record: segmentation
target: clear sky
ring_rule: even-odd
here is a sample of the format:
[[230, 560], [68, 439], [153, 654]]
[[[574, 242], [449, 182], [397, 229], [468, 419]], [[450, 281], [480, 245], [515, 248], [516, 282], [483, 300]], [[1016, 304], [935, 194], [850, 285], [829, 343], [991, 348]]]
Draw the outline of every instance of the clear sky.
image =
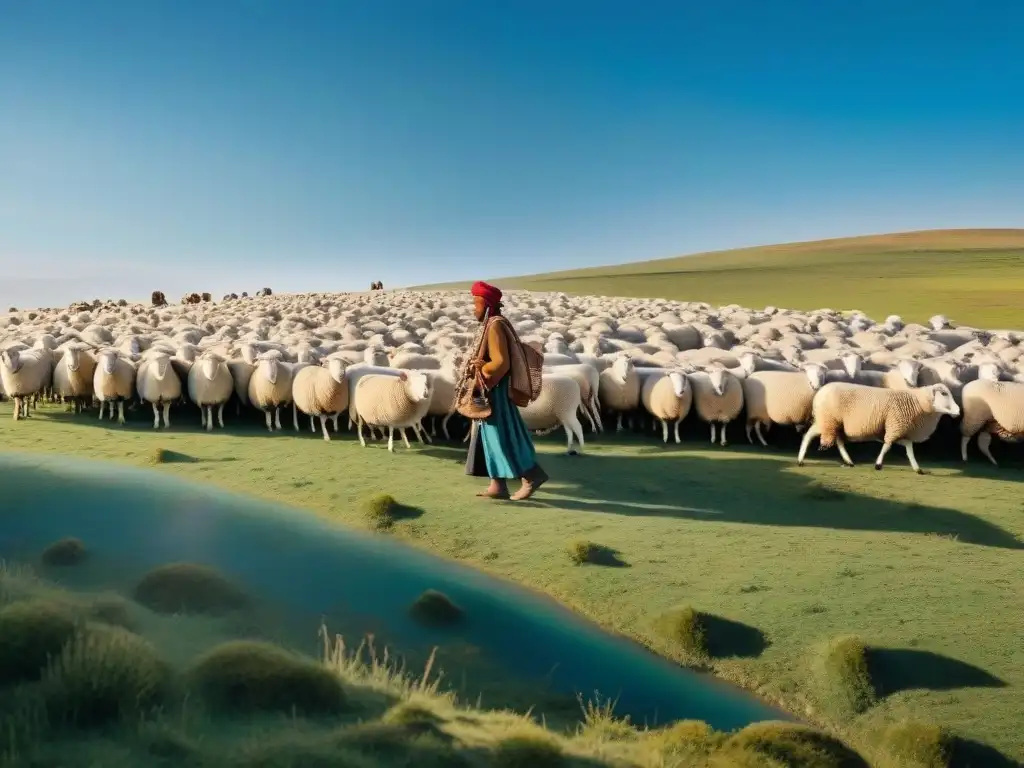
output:
[[34, 306], [105, 297], [143, 298], [160, 288], [174, 301], [187, 291], [362, 290], [379, 278], [387, 287], [639, 260], [734, 246], [921, 228], [1024, 225], [1024, 2], [1002, 1], [656, 0], [290, 0], [0, 0], [0, 305]]

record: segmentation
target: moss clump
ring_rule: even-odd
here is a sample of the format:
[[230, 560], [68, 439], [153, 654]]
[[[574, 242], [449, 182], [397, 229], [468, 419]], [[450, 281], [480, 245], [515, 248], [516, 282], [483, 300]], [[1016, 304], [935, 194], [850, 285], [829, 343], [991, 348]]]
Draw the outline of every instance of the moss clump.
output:
[[717, 763], [739, 765], [758, 765], [759, 758], [770, 765], [791, 766], [805, 766], [809, 768], [869, 768], [868, 763], [857, 753], [838, 740], [824, 733], [805, 726], [783, 722], [762, 722], [750, 725], [736, 733], [727, 740], [716, 757]]
[[697, 659], [704, 659], [708, 656], [706, 629], [700, 613], [688, 605], [668, 611], [660, 617], [656, 623], [656, 628], [661, 635], [671, 642], [679, 649], [692, 658]]
[[684, 720], [672, 724], [660, 729], [649, 731], [647, 736], [660, 750], [666, 754], [679, 756], [684, 755], [705, 755], [710, 753], [720, 746], [725, 740], [726, 736], [713, 730], [706, 722], [697, 720]]
[[192, 666], [188, 674], [189, 682], [211, 707], [224, 711], [248, 712], [273, 711], [288, 713], [295, 712], [312, 715], [337, 713], [345, 709], [346, 695], [338, 676], [322, 664], [269, 643], [257, 641], [233, 641], [219, 645], [202, 655]]
[[131, 613], [131, 603], [119, 595], [113, 593], [99, 595], [88, 604], [88, 615], [90, 619], [101, 623], [134, 631], [136, 625]]
[[73, 566], [84, 562], [87, 557], [87, 550], [84, 544], [80, 539], [73, 537], [66, 537], [52, 543], [43, 550], [41, 559], [44, 564], [50, 566]]
[[389, 494], [381, 493], [371, 497], [364, 503], [364, 513], [369, 527], [373, 530], [380, 532], [390, 530], [395, 524], [395, 513], [398, 507], [396, 499]]
[[590, 562], [595, 557], [598, 550], [598, 546], [590, 542], [577, 540], [570, 543], [567, 550], [569, 558], [574, 564], [579, 565]]
[[417, 598], [410, 607], [410, 612], [414, 618], [422, 623], [436, 625], [449, 625], [459, 622], [464, 614], [463, 610], [446, 595], [436, 590], [428, 589]]
[[821, 649], [816, 660], [816, 674], [822, 702], [836, 716], [847, 717], [864, 712], [877, 701], [877, 693], [872, 680], [868, 663], [868, 648], [865, 642], [857, 636], [848, 635], [834, 638]]
[[953, 750], [950, 736], [940, 726], [910, 721], [904, 721], [890, 726], [882, 734], [882, 749], [893, 765], [903, 768], [946, 768], [950, 763]]
[[80, 727], [106, 724], [126, 716], [142, 713], [161, 704], [168, 695], [172, 673], [155, 648], [143, 638], [122, 628], [105, 625], [91, 625], [79, 630], [47, 667], [42, 680], [41, 689], [46, 709], [51, 721], [72, 723]]
[[51, 656], [57, 655], [68, 641], [74, 636], [77, 626], [74, 613], [63, 605], [42, 601], [19, 601], [0, 608], [0, 683], [12, 683], [39, 680]]
[[251, 601], [241, 588], [214, 569], [194, 563], [171, 563], [153, 569], [144, 576], [135, 587], [134, 596], [139, 603], [158, 613], [173, 614], [173, 613], [219, 615], [247, 607]]
[[490, 764], [496, 768], [560, 768], [570, 763], [561, 745], [556, 738], [549, 734], [539, 730], [533, 732], [510, 735], [498, 741], [494, 747]]

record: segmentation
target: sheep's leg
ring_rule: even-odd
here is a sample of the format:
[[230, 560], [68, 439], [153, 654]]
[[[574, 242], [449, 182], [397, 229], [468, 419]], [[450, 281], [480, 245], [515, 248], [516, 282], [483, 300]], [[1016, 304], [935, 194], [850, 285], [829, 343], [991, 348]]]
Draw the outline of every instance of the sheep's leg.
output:
[[119, 425], [125, 425], [124, 404], [123, 399], [118, 401], [117, 417]]
[[154, 419], [153, 428], [158, 430], [160, 426], [160, 412], [158, 404], [154, 403], [153, 402], [152, 407], [154, 415]]
[[[310, 422], [311, 432], [315, 433], [316, 430], [315, 425], [315, 419], [313, 415], [309, 415]], [[321, 421], [321, 425], [325, 427], [326, 423], [327, 416], [320, 414]]]
[[[98, 419], [102, 421], [104, 411], [105, 401], [101, 400], [99, 407], [99, 415]], [[19, 408], [16, 407], [16, 419]], [[16, 406], [18, 403], [18, 398], [15, 398]]]
[[[759, 421], [754, 423], [754, 431], [763, 446], [767, 448], [768, 444], [762, 434], [761, 429], [761, 422]], [[766, 426], [766, 432], [769, 427]]]
[[662, 428], [663, 443], [667, 443], [669, 438], [669, 433], [668, 422], [662, 419], [658, 419]]
[[276, 406], [274, 410], [274, 428], [279, 431], [282, 429], [280, 418], [280, 406]]
[[604, 429], [599, 407], [597, 396], [595, 394], [590, 401], [590, 409], [593, 417], [597, 425], [599, 432], [603, 432]]
[[574, 437], [573, 433], [568, 424], [562, 424], [567, 437], [567, 454], [574, 455], [573, 446], [573, 441]]
[[450, 440], [451, 438], [447, 428], [448, 422], [451, 418], [453, 414], [448, 412], [441, 421], [441, 429], [445, 440]]
[[745, 431], [748, 443], [753, 444], [753, 429], [757, 422], [748, 420], [745, 425]]
[[990, 447], [992, 440], [992, 435], [988, 432], [981, 432], [978, 436], [977, 443], [979, 450], [993, 465], [999, 467], [991, 452]]
[[624, 431], [623, 421], [624, 419], [624, 412], [618, 412], [616, 432], [620, 432]]
[[907, 457], [912, 467], [917, 474], [924, 474], [923, 470], [919, 466], [915, 455], [913, 442], [910, 440], [904, 440], [899, 442], [906, 449]]
[[399, 429], [400, 434], [404, 444], [407, 449], [411, 449], [411, 445], [407, 437], [406, 430], [404, 427]]
[[726, 423], [721, 424], [720, 437], [720, 447], [726, 447], [728, 443], [727, 442], [726, 433], [728, 424]]
[[883, 460], [888, 451], [892, 447], [892, 443], [888, 442], [884, 442], [880, 452], [876, 460], [875, 465], [875, 470], [881, 470], [883, 467]]
[[333, 425], [334, 432], [338, 432], [339, 428], [338, 422], [341, 412], [339, 412], [332, 415]]
[[169, 429], [170, 425], [169, 414], [170, 416], [171, 403], [165, 402], [162, 407], [163, 413], [164, 427]]
[[268, 431], [273, 432], [273, 416], [270, 410], [268, 408], [265, 412], [265, 420]]
[[437, 423], [438, 420], [436, 415], [431, 415], [430, 420], [430, 437], [436, 437], [437, 431], [436, 433]]
[[[223, 429], [225, 427], [223, 417], [224, 406], [225, 402], [218, 405], [217, 417], [219, 426]], [[212, 406], [211, 408], [211, 420], [212, 418]]]
[[716, 422], [710, 422], [710, 428], [711, 444], [714, 445], [716, 441], [717, 435], [716, 426], [717, 428]]
[[208, 408], [204, 405], [200, 405], [201, 421], [201, 427], [206, 429], [207, 425], [207, 414]]
[[812, 423], [810, 427], [807, 430], [802, 440], [797, 459], [798, 466], [803, 466], [806, 454], [811, 443], [812, 439], [820, 435], [820, 429], [816, 423]]
[[849, 467], [853, 467], [854, 463], [848, 453], [846, 447], [845, 443], [842, 437], [837, 436], [836, 443], [844, 465]]
[[962, 459], [964, 462], [968, 461], [967, 449], [971, 438], [970, 436], [961, 437], [960, 446]]
[[13, 419], [16, 421], [20, 419], [21, 415], [21, 398], [17, 396], [13, 398], [14, 402]]
[[293, 423], [294, 431], [299, 432], [300, 430], [298, 419], [298, 413], [296, 405], [293, 400], [292, 406], [293, 414]]
[[394, 449], [394, 428], [389, 426], [388, 429], [388, 451], [393, 453]]
[[574, 418], [569, 424], [569, 426], [573, 432], [579, 445], [578, 450], [570, 452], [570, 455], [578, 455], [582, 453], [585, 445], [583, 430], [582, 426], [578, 420]]
[[206, 413], [205, 422], [207, 431], [212, 431], [214, 428], [214, 411], [212, 405], [204, 406]]
[[363, 423], [361, 419], [359, 419], [357, 433], [360, 444], [362, 447], [366, 447], [366, 443], [363, 434]]
[[[324, 441], [330, 441], [331, 439], [329, 435], [327, 427], [327, 423], [328, 417], [322, 414], [320, 417], [321, 426], [323, 434]], [[311, 419], [312, 422], [312, 416]]]
[[680, 444], [681, 442], [679, 431], [680, 424], [683, 419], [677, 419], [674, 423], [674, 440], [676, 444]]
[[584, 405], [580, 409], [588, 420], [590, 424], [592, 432], [597, 432], [597, 427], [592, 415], [589, 411]]
[[432, 440], [423, 427], [421, 423], [413, 424], [414, 433], [421, 443], [428, 444], [432, 443]]

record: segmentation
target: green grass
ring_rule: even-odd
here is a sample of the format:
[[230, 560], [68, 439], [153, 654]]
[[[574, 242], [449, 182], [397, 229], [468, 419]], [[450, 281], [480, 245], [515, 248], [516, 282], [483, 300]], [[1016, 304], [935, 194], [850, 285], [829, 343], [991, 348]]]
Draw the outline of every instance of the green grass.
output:
[[[923, 322], [939, 312], [959, 323], [992, 328], [1018, 326], [1024, 295], [1024, 230], [978, 230], [924, 231], [764, 246], [617, 265], [518, 277], [492, 278], [502, 288], [627, 297], [654, 297], [761, 308], [767, 305], [806, 310], [819, 308], [858, 309], [879, 320], [890, 314], [901, 314], [905, 320]], [[429, 288], [468, 288], [469, 281]]]
[[[832, 459], [796, 467], [792, 451], [735, 448], [708, 451], [703, 441], [667, 447], [630, 438], [593, 440], [584, 457], [564, 457], [564, 444], [553, 439], [537, 441], [542, 461], [552, 479], [536, 498], [523, 504], [476, 499], [479, 482], [462, 474], [463, 447], [420, 447], [389, 454], [380, 442], [363, 449], [346, 434], [328, 444], [306, 433], [269, 435], [254, 424], [203, 434], [181, 413], [173, 430], [154, 432], [145, 420], [120, 428], [46, 407], [28, 421], [13, 423], [7, 403], [0, 407], [0, 444], [11, 450], [56, 452], [147, 467], [159, 447], [193, 457], [194, 461], [159, 464], [156, 471], [298, 505], [345, 525], [366, 528], [366, 500], [381, 491], [417, 505], [418, 516], [398, 518], [386, 534], [542, 590], [608, 627], [680, 661], [693, 661], [677, 642], [658, 631], [658, 618], [687, 605], [701, 614], [710, 669], [815, 722], [839, 727], [856, 747], [872, 746], [885, 726], [905, 720], [935, 725], [1024, 759], [1024, 655], [1017, 618], [1024, 614], [1019, 574], [1024, 573], [1024, 511], [1020, 491], [1024, 474], [1010, 463], [998, 470], [974, 461], [967, 467], [918, 454], [929, 475], [915, 476], [899, 456], [881, 473], [866, 465], [844, 470]], [[856, 717], [836, 718], [814, 669], [829, 641], [854, 634], [866, 643], [878, 700]], [[628, 567], [579, 567], [565, 554], [568, 541], [613, 543]]]

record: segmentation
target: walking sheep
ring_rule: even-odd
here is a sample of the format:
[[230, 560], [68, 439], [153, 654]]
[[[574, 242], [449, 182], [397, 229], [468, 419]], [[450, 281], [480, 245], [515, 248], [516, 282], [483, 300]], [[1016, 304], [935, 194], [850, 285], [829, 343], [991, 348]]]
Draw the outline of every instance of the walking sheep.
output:
[[231, 396], [234, 386], [230, 371], [224, 359], [216, 353], [206, 352], [201, 355], [189, 369], [187, 383], [189, 399], [201, 409], [201, 426], [211, 432], [214, 427], [213, 407], [217, 406], [217, 419], [220, 427], [224, 429], [223, 412], [224, 406]]
[[761, 431], [762, 425], [767, 432], [773, 424], [789, 425], [801, 429], [811, 421], [814, 395], [826, 382], [827, 369], [819, 363], [805, 363], [801, 372], [763, 370], [751, 373], [742, 383], [746, 408], [746, 433], [748, 441], [753, 444], [752, 430], [764, 447], [768, 445]]
[[16, 421], [23, 417], [29, 417], [29, 400], [38, 394], [51, 379], [52, 357], [47, 350], [18, 349], [12, 345], [0, 352], [0, 380], [3, 390], [14, 402], [13, 419]]
[[364, 424], [388, 429], [388, 450], [394, 452], [394, 433], [397, 428], [407, 449], [411, 447], [404, 429], [418, 425], [428, 411], [431, 400], [430, 379], [423, 371], [401, 371], [396, 375], [369, 374], [361, 377], [356, 387], [355, 415], [360, 445], [366, 446], [362, 431]]
[[805, 434], [798, 455], [798, 465], [802, 466], [811, 440], [819, 436], [821, 451], [836, 444], [845, 466], [854, 466], [844, 442], [882, 441], [883, 445], [875, 463], [876, 470], [882, 470], [884, 457], [894, 443], [905, 447], [908, 459], [915, 472], [923, 474], [914, 454], [913, 444], [926, 441], [934, 432], [943, 414], [957, 417], [960, 412], [948, 387], [943, 384], [904, 390], [893, 390], [857, 384], [836, 382], [827, 384], [815, 395], [813, 405], [813, 422]]
[[526, 407], [519, 407], [520, 413], [528, 429], [547, 434], [562, 426], [567, 434], [567, 451], [569, 455], [577, 455], [578, 451], [573, 448], [574, 435], [579, 444], [579, 453], [583, 450], [585, 444], [582, 427], [576, 414], [582, 403], [582, 396], [579, 384], [575, 378], [559, 373], [544, 373], [539, 396]]
[[319, 417], [324, 440], [331, 440], [326, 424], [328, 418], [335, 418], [348, 407], [349, 394], [348, 383], [345, 379], [345, 362], [339, 358], [329, 358], [324, 361], [322, 366], [310, 366], [297, 371], [292, 382], [292, 398], [294, 406], [311, 417]]
[[280, 407], [289, 401], [291, 396], [292, 376], [291, 367], [283, 362], [281, 352], [277, 350], [269, 350], [258, 355], [258, 363], [249, 382], [248, 395], [251, 405], [265, 413], [268, 431], [281, 430], [280, 415]]
[[71, 402], [75, 413], [80, 413], [86, 405], [90, 404], [94, 393], [93, 382], [96, 365], [96, 361], [89, 346], [81, 342], [71, 341], [59, 350], [60, 356], [53, 369], [53, 389], [56, 396], [67, 402]]
[[171, 364], [171, 356], [162, 351], [147, 353], [139, 365], [136, 380], [136, 391], [141, 402], [151, 404], [154, 415], [154, 429], [160, 428], [160, 409], [162, 408], [165, 429], [170, 427], [169, 418], [171, 403], [182, 399], [182, 383]]
[[706, 371], [697, 371], [687, 374], [693, 393], [693, 406], [701, 420], [710, 424], [711, 444], [716, 442], [716, 426], [721, 424], [720, 444], [723, 448], [728, 444], [726, 434], [727, 425], [740, 414], [744, 405], [743, 388], [739, 378], [724, 368], [717, 367]]
[[603, 431], [603, 424], [601, 419], [599, 394], [600, 384], [600, 373], [598, 369], [589, 363], [569, 363], [543, 367], [543, 374], [554, 373], [573, 376], [580, 385], [582, 401], [581, 410], [590, 423], [593, 431], [598, 432]]
[[623, 422], [624, 414], [635, 410], [639, 406], [640, 398], [640, 381], [631, 359], [623, 354], [615, 357], [611, 365], [600, 372], [599, 381], [599, 394], [600, 402], [611, 411], [617, 413], [617, 424], [616, 431], [620, 432], [624, 429]]
[[664, 443], [668, 443], [669, 433], [669, 422], [673, 424], [675, 443], [680, 444], [679, 425], [689, 412], [692, 405], [693, 393], [686, 375], [680, 371], [667, 371], [661, 374], [652, 374], [645, 377], [641, 390], [641, 401], [644, 407], [661, 425]]
[[124, 357], [118, 349], [106, 346], [97, 353], [97, 364], [95, 369], [93, 383], [94, 395], [100, 404], [99, 419], [103, 419], [104, 405], [108, 408], [110, 418], [114, 419], [114, 406], [116, 402], [118, 423], [124, 426], [124, 402], [132, 397], [135, 383], [136, 369], [133, 363]]
[[995, 466], [999, 466], [991, 453], [990, 446], [993, 435], [1005, 442], [1016, 443], [1024, 439], [1024, 383], [991, 380], [991, 370], [986, 370], [987, 375], [965, 384], [962, 389], [963, 417], [960, 425], [961, 439], [961, 454], [963, 461], [967, 461], [967, 448], [971, 438], [977, 435], [978, 450]]

